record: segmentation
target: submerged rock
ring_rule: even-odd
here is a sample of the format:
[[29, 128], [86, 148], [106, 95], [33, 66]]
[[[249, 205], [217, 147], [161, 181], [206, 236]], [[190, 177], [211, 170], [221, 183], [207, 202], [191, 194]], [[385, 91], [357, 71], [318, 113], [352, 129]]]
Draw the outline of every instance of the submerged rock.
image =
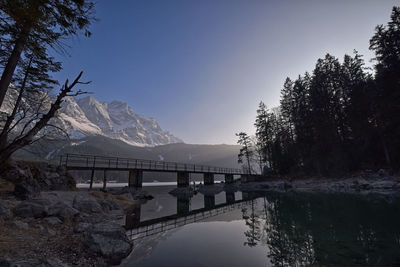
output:
[[132, 246], [127, 236], [124, 228], [118, 224], [110, 222], [103, 222], [92, 225], [85, 234], [85, 243], [91, 252], [97, 253], [104, 257], [112, 264], [119, 264], [123, 258], [125, 258], [131, 252]]

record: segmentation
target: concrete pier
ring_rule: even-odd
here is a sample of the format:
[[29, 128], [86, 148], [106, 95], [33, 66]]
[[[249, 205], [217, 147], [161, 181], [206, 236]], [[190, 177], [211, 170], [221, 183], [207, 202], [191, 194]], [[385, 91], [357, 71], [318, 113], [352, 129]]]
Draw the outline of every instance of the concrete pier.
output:
[[190, 211], [190, 197], [188, 196], [182, 196], [178, 195], [177, 198], [177, 214], [180, 215], [185, 215], [189, 213]]
[[107, 170], [104, 170], [103, 177], [103, 191], [106, 190], [107, 178]]
[[204, 208], [207, 209], [213, 209], [215, 206], [215, 195], [204, 195]]
[[233, 192], [226, 192], [226, 203], [234, 203], [235, 201], [235, 193]]
[[134, 206], [128, 210], [125, 219], [125, 225], [126, 229], [132, 229], [137, 227], [140, 225], [141, 217], [141, 206], [140, 204]]
[[214, 183], [214, 174], [212, 173], [204, 173], [204, 184], [207, 185], [213, 185]]
[[233, 183], [234, 179], [234, 178], [233, 174], [225, 174], [225, 183], [229, 184], [227, 183]]
[[131, 187], [142, 187], [143, 175], [143, 171], [136, 169], [134, 169], [129, 171], [129, 177], [128, 186]]
[[189, 173], [187, 172], [177, 172], [177, 183], [178, 187], [188, 187], [189, 185]]

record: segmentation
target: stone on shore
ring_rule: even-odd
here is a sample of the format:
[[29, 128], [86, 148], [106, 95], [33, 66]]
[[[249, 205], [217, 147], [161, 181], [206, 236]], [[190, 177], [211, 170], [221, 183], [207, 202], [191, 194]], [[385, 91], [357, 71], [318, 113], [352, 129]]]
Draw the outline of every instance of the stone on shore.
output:
[[11, 218], [12, 214], [10, 209], [7, 204], [6, 204], [2, 201], [0, 199], [0, 220], [6, 220], [10, 218]]
[[97, 253], [99, 254], [108, 260], [110, 264], [119, 264], [123, 258], [129, 255], [132, 249], [132, 245], [129, 240], [127, 236], [124, 228], [120, 225], [115, 223], [109, 222], [103, 222], [92, 225], [85, 234], [85, 243], [91, 252]]
[[50, 203], [48, 200], [42, 199], [37, 199], [35, 200], [27, 200], [22, 202], [18, 205], [15, 207], [13, 211], [16, 216], [24, 218], [42, 218], [47, 216], [48, 214], [48, 207]]
[[93, 196], [89, 195], [77, 194], [79, 195], [76, 195], [73, 201], [73, 208], [85, 213], [100, 213], [104, 212], [102, 207]]
[[65, 203], [61, 201], [60, 201], [55, 204], [49, 207], [48, 211], [48, 215], [51, 216], [55, 216], [63, 220], [63, 221], [67, 220], [71, 220], [75, 218], [79, 213], [79, 211], [71, 207]]

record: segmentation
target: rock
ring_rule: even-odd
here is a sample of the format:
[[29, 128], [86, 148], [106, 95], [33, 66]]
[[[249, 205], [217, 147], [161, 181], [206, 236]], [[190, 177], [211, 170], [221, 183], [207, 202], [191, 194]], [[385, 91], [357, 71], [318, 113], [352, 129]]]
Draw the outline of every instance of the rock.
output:
[[119, 264], [123, 258], [128, 256], [132, 249], [132, 245], [126, 235], [125, 231], [123, 227], [117, 224], [109, 222], [102, 222], [93, 225], [85, 234], [85, 244], [91, 252], [97, 253], [101, 255], [108, 260], [110, 264]]
[[38, 172], [37, 170], [38, 175], [35, 177], [39, 182], [41, 189], [46, 191], [51, 190], [72, 190], [76, 188], [76, 183], [74, 178], [66, 172], [65, 168], [60, 166], [56, 166], [45, 164], [37, 164]]
[[69, 266], [61, 261], [62, 260], [56, 259], [41, 259], [43, 260], [31, 259], [27, 260], [23, 259], [24, 260], [18, 259], [19, 260], [14, 259], [4, 258], [0, 258], [0, 266], [3, 267], [37, 267], [35, 266], [42, 267], [67, 267]]
[[0, 200], [0, 220], [6, 220], [10, 218], [11, 218], [12, 214], [10, 209], [4, 202]]
[[78, 210], [82, 212], [89, 213], [102, 213], [103, 210], [101, 205], [97, 202], [95, 198], [89, 195], [88, 195], [78, 194], [80, 195], [76, 195], [73, 201], [73, 207]]
[[120, 206], [114, 201], [110, 199], [106, 198], [100, 198], [96, 200], [100, 205], [101, 206], [103, 211], [106, 212], [108, 212], [114, 210], [119, 210], [120, 208]]
[[7, 224], [12, 227], [15, 227], [21, 229], [27, 230], [29, 227], [30, 226], [26, 223], [19, 220], [14, 220], [7, 223]]
[[43, 220], [46, 221], [48, 224], [53, 225], [61, 224], [62, 222], [59, 218], [55, 217], [48, 217]]
[[54, 230], [50, 229], [47, 227], [40, 225], [39, 224], [39, 229], [41, 234], [49, 236], [55, 236], [56, 234], [56, 232]]
[[92, 224], [84, 222], [80, 222], [75, 225], [73, 229], [74, 233], [80, 233], [84, 232], [92, 226]]
[[65, 202], [60, 201], [48, 208], [48, 215], [53, 216], [55, 216], [63, 220], [63, 221], [67, 220], [71, 220], [75, 218], [79, 213], [79, 211], [71, 207], [64, 203]]
[[14, 193], [15, 196], [20, 199], [25, 200], [33, 198], [39, 196], [40, 192], [40, 187], [36, 180], [35, 181], [32, 177], [28, 177], [26, 180], [19, 182], [15, 184]]
[[377, 173], [380, 177], [388, 176], [388, 175], [387, 171], [383, 169], [379, 169]]
[[133, 195], [133, 199], [136, 200], [150, 200], [154, 198], [154, 197], [147, 192], [145, 191], [139, 190], [141, 191], [136, 191]]
[[20, 204], [15, 207], [13, 211], [15, 215], [24, 218], [30, 218], [28, 217], [39, 218], [46, 217], [48, 214], [48, 206], [50, 203], [49, 201], [41, 199], [36, 199], [38, 200], [29, 200], [21, 202]]

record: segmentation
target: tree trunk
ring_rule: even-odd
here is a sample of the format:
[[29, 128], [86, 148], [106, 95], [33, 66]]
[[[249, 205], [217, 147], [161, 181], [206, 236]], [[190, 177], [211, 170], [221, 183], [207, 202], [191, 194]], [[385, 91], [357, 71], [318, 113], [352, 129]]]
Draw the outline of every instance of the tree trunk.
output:
[[8, 116], [5, 124], [0, 134], [0, 151], [1, 151], [7, 146], [8, 140], [9, 130], [13, 121], [14, 121], [15, 117], [17, 113], [22, 100], [22, 97], [25, 90], [27, 80], [32, 62], [32, 57], [30, 60], [24, 76], [23, 82], [22, 82], [19, 94], [14, 106], [12, 113]]
[[15, 42], [15, 44], [12, 52], [3, 71], [3, 73], [0, 82], [0, 108], [5, 98], [6, 94], [6, 93], [10, 84], [15, 70], [27, 40], [29, 34], [30, 28], [26, 27], [24, 27], [24, 29], [21, 33], [19, 37]]

